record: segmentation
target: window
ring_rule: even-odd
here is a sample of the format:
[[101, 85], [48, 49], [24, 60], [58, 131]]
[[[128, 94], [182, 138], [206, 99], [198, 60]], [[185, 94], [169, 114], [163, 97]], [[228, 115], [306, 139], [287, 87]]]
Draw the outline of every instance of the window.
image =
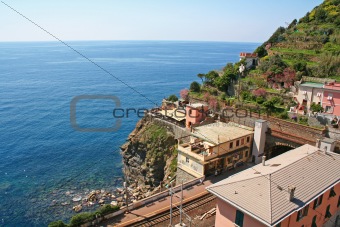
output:
[[230, 142], [229, 147], [231, 150], [233, 147], [233, 142]]
[[243, 222], [244, 216], [243, 212], [239, 211], [240, 210], [236, 210], [236, 214], [235, 223], [236, 224], [240, 227], [243, 227]]
[[186, 163], [189, 163], [189, 159], [190, 158], [186, 157]]
[[325, 217], [325, 218], [329, 218], [333, 215], [330, 213], [330, 205], [328, 205], [326, 210]]
[[241, 140], [241, 145], [245, 145], [244, 144], [245, 141], [243, 137]]
[[320, 196], [316, 199], [314, 201], [313, 209], [317, 208], [318, 206], [322, 204], [323, 195]]
[[330, 190], [329, 198], [337, 196], [336, 195], [334, 188], [333, 186]]
[[247, 143], [251, 142], [250, 141], [250, 137], [247, 137]]
[[312, 220], [312, 224], [311, 227], [317, 227], [316, 221], [317, 217], [316, 215], [315, 215]]
[[240, 146], [239, 145], [239, 142], [241, 141], [237, 140], [236, 143], [236, 147]]
[[190, 108], [189, 112], [189, 116], [193, 115], [192, 114], [192, 110]]
[[337, 207], [339, 207], [340, 205], [340, 197], [339, 195]]
[[295, 221], [298, 221], [302, 219], [304, 217], [308, 215], [308, 213], [309, 205], [306, 206], [300, 210], [298, 211], [297, 216], [297, 220]]
[[281, 227], [281, 223], [279, 223], [274, 227]]
[[245, 154], [245, 157], [248, 157], [248, 149]]

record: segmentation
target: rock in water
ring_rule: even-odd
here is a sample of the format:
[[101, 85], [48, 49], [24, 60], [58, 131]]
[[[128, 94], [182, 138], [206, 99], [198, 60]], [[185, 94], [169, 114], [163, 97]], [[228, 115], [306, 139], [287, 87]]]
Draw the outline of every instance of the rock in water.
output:
[[72, 200], [73, 202], [77, 202], [81, 201], [82, 197], [80, 195], [76, 195]]
[[75, 212], [80, 212], [82, 209], [82, 205], [76, 205], [78, 206], [74, 206], [73, 209]]
[[117, 201], [113, 201], [112, 200], [111, 205], [116, 206], [118, 204]]

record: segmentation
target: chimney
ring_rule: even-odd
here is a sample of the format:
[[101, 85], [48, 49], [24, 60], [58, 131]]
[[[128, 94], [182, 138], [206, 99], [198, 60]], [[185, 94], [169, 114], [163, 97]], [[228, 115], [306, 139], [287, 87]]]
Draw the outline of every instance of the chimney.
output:
[[292, 201], [294, 199], [294, 195], [296, 188], [297, 187], [290, 185], [292, 186], [288, 186], [288, 190], [289, 196], [288, 194], [289, 198], [288, 196], [289, 201]]
[[316, 147], [319, 148], [320, 148], [320, 145], [321, 141], [322, 140], [318, 139], [316, 141]]
[[327, 148], [328, 150], [327, 146], [324, 146], [323, 151], [324, 154], [327, 154]]
[[262, 165], [265, 166], [265, 164], [266, 156], [262, 156]]

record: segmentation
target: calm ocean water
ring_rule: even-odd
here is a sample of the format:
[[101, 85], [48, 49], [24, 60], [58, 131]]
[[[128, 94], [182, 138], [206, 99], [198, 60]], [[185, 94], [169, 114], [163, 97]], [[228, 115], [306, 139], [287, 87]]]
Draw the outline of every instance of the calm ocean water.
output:
[[[95, 189], [114, 190], [122, 184], [122, 166], [119, 148], [133, 129], [138, 119], [136, 114], [124, 119], [121, 128], [116, 132], [80, 132], [73, 129], [70, 123], [70, 101], [75, 97], [81, 95], [113, 95], [119, 97], [122, 108], [149, 108], [155, 105], [68, 48], [56, 42], [31, 42], [29, 43], [0, 43], [0, 196], [0, 226], [45, 226], [51, 221], [62, 219], [68, 221], [73, 214], [71, 196], [84, 194]], [[147, 97], [152, 101], [159, 104], [162, 98], [174, 93], [178, 95], [180, 90], [189, 87], [191, 81], [200, 79], [195, 76], [199, 73], [205, 73], [213, 69], [220, 69], [228, 62], [236, 62], [241, 51], [252, 51], [259, 45], [255, 43], [193, 42], [139, 41], [102, 41], [100, 42], [69, 42], [70, 45]], [[77, 123], [82, 127], [108, 127], [115, 123], [111, 113], [115, 106], [110, 100], [81, 100], [77, 105]], [[96, 209], [95, 206], [84, 210]], [[64, 206], [60, 203], [71, 203]]]

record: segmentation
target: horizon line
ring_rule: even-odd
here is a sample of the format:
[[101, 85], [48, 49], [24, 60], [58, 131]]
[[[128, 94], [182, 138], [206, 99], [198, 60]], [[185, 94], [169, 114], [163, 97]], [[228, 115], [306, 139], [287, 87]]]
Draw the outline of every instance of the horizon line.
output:
[[[106, 41], [119, 42], [142, 42], [140, 41], [147, 42], [202, 42], [221, 43], [244, 43], [257, 44], [261, 44], [264, 42], [248, 41], [232, 41], [204, 40], [156, 40], [148, 39], [142, 40], [144, 39], [138, 40], [131, 39], [121, 40], [100, 39], [96, 40], [97, 39], [89, 40], [79, 40], [73, 39], [71, 40], [63, 40], [61, 41], [70, 42], [102, 42]], [[0, 41], [0, 43], [25, 43], [44, 42], [56, 42], [60, 43], [60, 41], [56, 40], [17, 40], [11, 41], [7, 40], [5, 41]]]

